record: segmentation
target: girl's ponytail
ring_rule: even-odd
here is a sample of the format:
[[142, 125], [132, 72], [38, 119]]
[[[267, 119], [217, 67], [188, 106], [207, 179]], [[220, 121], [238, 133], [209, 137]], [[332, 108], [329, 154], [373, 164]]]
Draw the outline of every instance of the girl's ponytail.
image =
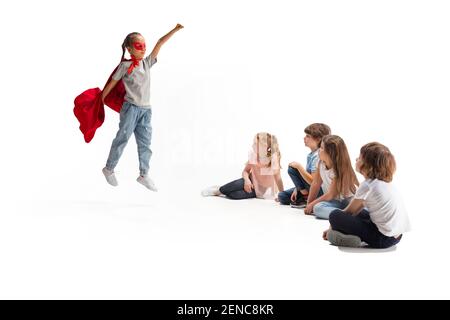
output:
[[122, 53], [121, 62], [124, 61], [125, 57], [124, 59], [125, 55], [125, 50], [126, 46], [125, 44], [126, 38], [122, 44]]
[[122, 44], [122, 53], [121, 62], [125, 60], [125, 52], [127, 47], [131, 47], [133, 40], [136, 36], [141, 35], [141, 34], [137, 32], [133, 32], [129, 34], [128, 34], [124, 40]]

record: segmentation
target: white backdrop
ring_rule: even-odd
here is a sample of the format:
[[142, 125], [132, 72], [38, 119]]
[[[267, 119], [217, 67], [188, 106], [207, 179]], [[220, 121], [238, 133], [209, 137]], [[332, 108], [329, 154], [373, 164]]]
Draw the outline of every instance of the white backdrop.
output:
[[[445, 201], [447, 195], [448, 119], [450, 76], [450, 4], [446, 1], [383, 0], [377, 1], [177, 1], [88, 1], [17, 1], [0, 4], [2, 79], [1, 172], [0, 261], [1, 297], [108, 297], [103, 291], [90, 296], [88, 287], [55, 291], [59, 280], [48, 275], [45, 283], [33, 282], [58, 258], [49, 252], [39, 256], [33, 244], [51, 245], [61, 243], [58, 251], [78, 250], [76, 236], [79, 230], [85, 244], [102, 240], [92, 229], [83, 229], [86, 221], [70, 220], [61, 225], [54, 203], [106, 199], [106, 211], [121, 199], [133, 203], [145, 202], [146, 193], [133, 184], [138, 172], [136, 145], [131, 140], [117, 169], [122, 185], [120, 191], [107, 189], [100, 171], [103, 166], [118, 124], [118, 115], [108, 109], [105, 122], [90, 144], [85, 144], [72, 111], [74, 97], [89, 87], [101, 87], [120, 59], [122, 39], [130, 32], [137, 31], [143, 34], [150, 50], [158, 39], [178, 23], [185, 25], [160, 51], [158, 64], [152, 69], [153, 141], [152, 176], [161, 190], [162, 200], [151, 194], [151, 201], [176, 201], [179, 193], [201, 206], [198, 194], [202, 187], [226, 182], [239, 176], [254, 134], [262, 130], [278, 135], [285, 170], [290, 161], [304, 161], [307, 152], [302, 141], [304, 127], [313, 122], [325, 122], [346, 141], [352, 158], [356, 158], [361, 145], [376, 140], [389, 146], [397, 158], [398, 171], [395, 179], [405, 198], [414, 229], [403, 255], [397, 251], [387, 260], [389, 271], [404, 259], [400, 271], [416, 290], [407, 292], [408, 281], [401, 287], [392, 286], [378, 287], [371, 297], [378, 297], [386, 289], [404, 293], [403, 297], [449, 297], [445, 284], [449, 284], [448, 234], [449, 214]], [[245, 298], [303, 298], [293, 289], [272, 294], [269, 288], [256, 296], [249, 291]], [[167, 293], [137, 294], [133, 297], [224, 297], [219, 294], [202, 295], [193, 288], [178, 296]], [[333, 265], [335, 257], [318, 255], [318, 263]], [[73, 242], [65, 242], [57, 239], [65, 234], [74, 235]], [[45, 259], [34, 273], [32, 259]], [[356, 269], [363, 256], [351, 259]], [[109, 252], [115, 244], [104, 243], [103, 249]], [[224, 296], [232, 298], [234, 293], [229, 287]], [[107, 223], [97, 216], [96, 227]], [[292, 185], [284, 172], [285, 186]], [[110, 297], [129, 297], [133, 295], [112, 295]]]

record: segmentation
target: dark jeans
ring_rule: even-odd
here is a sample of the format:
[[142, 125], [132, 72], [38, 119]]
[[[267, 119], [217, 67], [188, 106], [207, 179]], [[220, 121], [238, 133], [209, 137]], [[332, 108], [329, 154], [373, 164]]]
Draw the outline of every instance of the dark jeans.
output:
[[[289, 205], [291, 201], [290, 200], [291, 196], [295, 189], [300, 190], [308, 190], [309, 192], [310, 186], [301, 175], [298, 170], [294, 168], [289, 166], [288, 171], [288, 173], [295, 186], [295, 188], [293, 188], [283, 191], [278, 194], [278, 198], [281, 204], [285, 205]], [[320, 190], [318, 196], [318, 197], [322, 195], [323, 193], [321, 189]]]
[[399, 243], [401, 236], [397, 239], [394, 237], [388, 237], [382, 234], [374, 223], [370, 219], [369, 212], [366, 210], [362, 210], [356, 217], [339, 209], [335, 209], [329, 216], [329, 221], [332, 229], [346, 234], [359, 236], [358, 237], [363, 241], [367, 243], [370, 247], [377, 248], [388, 248]]
[[254, 190], [253, 190], [249, 193], [247, 193], [244, 189], [244, 179], [242, 178], [233, 181], [227, 184], [226, 184], [219, 188], [219, 191], [227, 197], [234, 200], [239, 200], [243, 199], [256, 198], [256, 195]]

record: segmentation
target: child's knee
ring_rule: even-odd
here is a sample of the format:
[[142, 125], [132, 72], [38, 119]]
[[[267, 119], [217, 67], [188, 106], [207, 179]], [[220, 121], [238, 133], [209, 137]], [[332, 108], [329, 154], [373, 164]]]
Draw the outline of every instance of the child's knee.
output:
[[317, 219], [329, 219], [330, 210], [331, 208], [321, 203], [317, 203], [313, 208], [313, 212]]
[[337, 209], [336, 209], [331, 212], [330, 211], [329, 217], [329, 221], [332, 227], [338, 224], [339, 216], [341, 214], [341, 210]]
[[133, 131], [128, 128], [123, 127], [125, 128], [120, 128], [117, 134], [116, 139], [116, 140], [123, 141], [128, 141], [133, 133]]
[[297, 173], [298, 172], [297, 169], [294, 168], [290, 166], [288, 168], [288, 173], [289, 175], [293, 175]]

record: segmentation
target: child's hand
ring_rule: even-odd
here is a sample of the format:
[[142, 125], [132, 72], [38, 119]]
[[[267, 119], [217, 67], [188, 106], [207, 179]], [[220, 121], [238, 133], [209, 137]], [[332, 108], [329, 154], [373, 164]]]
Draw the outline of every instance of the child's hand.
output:
[[185, 27], [183, 25], [179, 24], [177, 24], [175, 28], [177, 31], [182, 29]]
[[292, 201], [290, 202], [295, 202], [297, 198], [297, 188], [295, 188], [292, 194], [290, 200]]
[[304, 212], [305, 214], [310, 215], [313, 213], [313, 206], [310, 204], [309, 204], [305, 207]]
[[251, 181], [245, 181], [244, 186], [244, 188], [245, 192], [250, 193], [252, 192], [252, 190], [254, 187]]
[[280, 201], [278, 197], [276, 197], [275, 200], [275, 202], [279, 203], [279, 201]]

